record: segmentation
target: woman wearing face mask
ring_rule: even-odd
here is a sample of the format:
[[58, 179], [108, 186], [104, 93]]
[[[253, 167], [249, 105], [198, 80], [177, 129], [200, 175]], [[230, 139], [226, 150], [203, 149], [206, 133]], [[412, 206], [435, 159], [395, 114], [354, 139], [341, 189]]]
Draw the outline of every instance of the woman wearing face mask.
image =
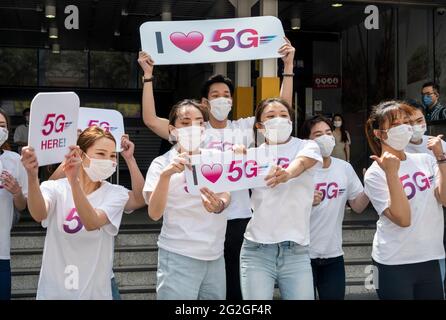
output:
[[212, 151], [199, 149], [203, 139], [204, 123], [207, 119], [206, 110], [198, 103], [192, 100], [184, 100], [172, 107], [169, 118], [169, 124], [171, 140], [178, 142], [170, 151], [154, 160], [151, 164], [147, 174], [144, 194], [148, 207], [149, 216], [156, 221], [163, 217], [163, 223], [158, 242], [157, 300], [195, 300], [199, 299], [222, 300], [226, 298], [225, 265], [223, 253], [226, 225], [226, 216], [224, 210], [228, 205], [230, 200], [230, 193], [224, 193], [216, 194], [207, 189], [201, 189], [201, 196], [189, 193], [187, 188], [184, 170], [188, 162], [188, 155], [198, 154]]
[[350, 162], [350, 146], [351, 142], [350, 135], [345, 128], [345, 122], [342, 115], [336, 113], [333, 118], [333, 124], [335, 128], [333, 132], [333, 136], [335, 137], [335, 146], [332, 153], [332, 157], [338, 158], [348, 162]]
[[27, 182], [26, 173], [20, 162], [20, 156], [16, 153], [11, 151], [8, 143], [9, 129], [9, 118], [4, 110], [0, 108], [0, 300], [10, 300], [11, 296], [11, 279], [10, 256], [10, 248], [11, 238], [10, 234], [13, 221], [14, 208], [20, 211], [26, 209]]
[[377, 292], [380, 299], [444, 299], [439, 259], [446, 257], [443, 245], [443, 216], [442, 205], [446, 205], [446, 161], [439, 136], [428, 143], [428, 148], [433, 151], [435, 158], [425, 154], [413, 154], [403, 152], [412, 136], [410, 121], [411, 107], [396, 101], [388, 101], [374, 107], [366, 125], [366, 133], [369, 144], [374, 154], [371, 158], [375, 161], [365, 173], [365, 190], [379, 216], [373, 244], [372, 257], [377, 268], [378, 275]]
[[[203, 142], [203, 147], [207, 149], [214, 149], [222, 151], [230, 150], [235, 145], [245, 145], [248, 149], [253, 143], [254, 137], [252, 129], [255, 121], [255, 117], [249, 117], [230, 120], [229, 115], [232, 109], [234, 87], [230, 79], [222, 75], [213, 75], [203, 85], [201, 91], [201, 102], [209, 112], [209, 121], [205, 121], [206, 138]], [[231, 202], [226, 211], [228, 220], [225, 244], [225, 254], [227, 289], [227, 300], [242, 300], [239, 273], [239, 263], [240, 251], [246, 226], [252, 214], [248, 190], [231, 192]], [[157, 116], [153, 94], [152, 79], [154, 62], [146, 52], [140, 52], [138, 62], [144, 72], [143, 103], [143, 118], [146, 125], [154, 132], [162, 138], [167, 139], [169, 134], [168, 126], [170, 121]], [[294, 56], [295, 50], [289, 40], [285, 38], [285, 44], [277, 51], [281, 55], [284, 67], [282, 86], [280, 92], [280, 97], [291, 104], [293, 96]]]
[[270, 153], [276, 153], [276, 161], [277, 165], [266, 178], [267, 187], [252, 189], [252, 198], [253, 216], [246, 229], [240, 257], [240, 273], [243, 299], [247, 300], [256, 299], [273, 299], [274, 285], [277, 280], [282, 299], [314, 299], [312, 272], [308, 249], [310, 228], [310, 216], [313, 199], [314, 187], [313, 178], [315, 164], [322, 161], [318, 146], [315, 142], [302, 140], [290, 136], [292, 129], [293, 110], [285, 101], [278, 99], [267, 99], [260, 103], [255, 112], [256, 120], [255, 131], [259, 131], [267, 141], [259, 146], [260, 150]]
[[317, 116], [304, 122], [302, 128], [302, 137], [306, 139], [312, 139], [319, 145], [323, 159], [323, 167], [317, 170], [315, 177], [315, 197], [311, 214], [310, 227], [310, 254], [313, 273], [314, 286], [320, 300], [343, 300], [345, 295], [345, 271], [342, 246], [342, 224], [347, 201], [355, 212], [360, 213], [367, 207], [369, 200], [363, 191], [363, 187], [352, 166], [345, 161], [330, 156], [334, 147], [335, 143], [331, 121], [321, 116]]
[[98, 127], [90, 127], [82, 132], [78, 138], [77, 146], [72, 146], [65, 160], [64, 171], [66, 178], [53, 181], [43, 182], [40, 186], [37, 175], [38, 163], [33, 148], [25, 147], [22, 153], [22, 162], [27, 171], [29, 188], [28, 207], [33, 218], [47, 228], [42, 264], [37, 293], [37, 299], [102, 299], [107, 300], [112, 299], [111, 278], [113, 259], [113, 241], [119, 229], [123, 211], [127, 203], [138, 202], [138, 195], [121, 186], [111, 184], [104, 181], [116, 171], [116, 142], [111, 134]]

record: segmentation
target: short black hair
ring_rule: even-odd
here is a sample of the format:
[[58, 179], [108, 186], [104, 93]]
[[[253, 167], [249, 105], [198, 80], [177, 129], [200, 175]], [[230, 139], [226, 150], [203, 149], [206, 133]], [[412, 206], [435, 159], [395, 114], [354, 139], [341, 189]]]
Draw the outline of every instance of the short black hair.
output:
[[216, 83], [222, 83], [226, 84], [229, 88], [231, 96], [233, 96], [234, 92], [234, 87], [232, 82], [231, 79], [220, 74], [218, 74], [211, 76], [203, 85], [201, 91], [201, 98], [208, 98], [209, 93], [210, 89], [210, 86]]
[[30, 108], [27, 108], [22, 111], [22, 115], [25, 116], [26, 113], [30, 113]]
[[311, 130], [316, 123], [324, 122], [329, 126], [332, 131], [334, 131], [334, 127], [331, 120], [328, 118], [320, 115], [316, 115], [316, 116], [306, 120], [302, 125], [300, 132], [300, 135], [302, 139], [309, 139], [309, 138], [311, 134]]
[[424, 83], [422, 87], [422, 89], [426, 88], [427, 87], [433, 87], [433, 89], [438, 93], [436, 94], [440, 94], [440, 88], [438, 84], [434, 82], [430, 81], [425, 83]]

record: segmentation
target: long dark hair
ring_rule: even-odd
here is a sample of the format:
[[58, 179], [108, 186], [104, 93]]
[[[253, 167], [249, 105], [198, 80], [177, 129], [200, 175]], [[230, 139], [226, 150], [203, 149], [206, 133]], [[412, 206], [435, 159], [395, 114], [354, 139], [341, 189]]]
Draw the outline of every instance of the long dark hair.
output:
[[387, 121], [390, 125], [396, 119], [402, 115], [409, 115], [413, 114], [414, 108], [400, 101], [392, 100], [390, 101], [386, 101], [374, 106], [365, 126], [365, 131], [368, 142], [372, 152], [375, 155], [380, 156], [382, 152], [382, 147], [381, 142], [374, 134], [374, 130], [382, 130], [384, 125]]
[[332, 124], [331, 120], [325, 117], [320, 115], [317, 115], [307, 120], [306, 119], [302, 126], [300, 132], [300, 137], [303, 139], [309, 139], [309, 138], [311, 134], [311, 130], [317, 123], [324, 122], [329, 126], [332, 131], [334, 130], [333, 124]]
[[333, 116], [333, 122], [334, 122], [335, 117], [340, 117], [342, 122], [342, 124], [340, 128], [341, 132], [341, 141], [345, 143], [347, 143], [349, 139], [348, 140], [347, 132], [345, 128], [345, 124], [344, 117], [340, 114], [338, 113]]
[[256, 124], [261, 122], [261, 116], [265, 108], [269, 105], [273, 103], [277, 103], [281, 104], [287, 108], [289, 115], [291, 121], [293, 121], [294, 115], [294, 111], [290, 105], [284, 100], [280, 98], [269, 98], [261, 101], [259, 103], [256, 108], [255, 113], [255, 122], [253, 128], [255, 142], [255, 146], [259, 145], [258, 144], [257, 137], [258, 132], [257, 129]]
[[[10, 128], [10, 119], [5, 110], [1, 108], [0, 109], [0, 114], [5, 118], [7, 127], [6, 128], [9, 132]], [[8, 142], [7, 141], [1, 145], [0, 148], [2, 150], [11, 150], [11, 148]]]

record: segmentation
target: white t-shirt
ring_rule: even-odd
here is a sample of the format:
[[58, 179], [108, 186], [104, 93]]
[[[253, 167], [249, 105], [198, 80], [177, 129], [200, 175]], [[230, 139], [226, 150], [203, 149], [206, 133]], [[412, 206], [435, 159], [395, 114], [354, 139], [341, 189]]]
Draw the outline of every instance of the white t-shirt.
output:
[[248, 224], [245, 234], [245, 238], [254, 242], [268, 244], [286, 241], [292, 241], [304, 246], [309, 244], [310, 232], [310, 217], [312, 206], [314, 191], [314, 175], [316, 171], [321, 165], [322, 159], [318, 145], [314, 141], [308, 140], [302, 140], [291, 136], [291, 140], [287, 143], [279, 145], [271, 145], [263, 144], [258, 148], [267, 148], [265, 149], [277, 148], [278, 156], [277, 163], [285, 167], [297, 157], [303, 156], [318, 160], [320, 163], [305, 171], [298, 177], [290, 180], [286, 183], [280, 184], [273, 188], [266, 187], [253, 189], [251, 199], [254, 212], [252, 218]]
[[411, 226], [404, 228], [399, 226], [382, 214], [389, 206], [389, 190], [384, 172], [375, 161], [366, 172], [364, 181], [365, 187], [365, 192], [379, 215], [379, 219], [377, 223], [377, 230], [374, 237], [372, 255], [373, 259], [379, 263], [389, 265], [410, 264], [445, 258], [445, 253], [443, 244], [444, 220], [442, 207], [435, 197], [434, 191], [438, 184], [438, 167], [434, 158], [424, 153], [416, 154], [406, 153], [407, 160], [401, 162], [398, 174], [410, 203], [411, 213]]
[[[0, 181], [0, 260], [10, 260], [10, 234], [13, 220], [14, 210], [13, 195], [3, 187], [2, 181]], [[0, 161], [2, 170], [10, 173], [18, 182], [22, 188], [22, 192], [26, 197], [28, 188], [26, 171], [22, 165], [19, 154], [10, 151], [4, 150], [3, 154], [0, 155]]]
[[[227, 219], [225, 213], [227, 209], [220, 214], [216, 214], [207, 212], [202, 203], [201, 196], [188, 193], [186, 184], [186, 180], [184, 172], [171, 175], [169, 186], [165, 211], [163, 215], [163, 222], [161, 232], [159, 236], [158, 243], [159, 247], [168, 251], [196, 259], [209, 261], [219, 259], [223, 254]], [[178, 154], [177, 149], [173, 148], [171, 150], [153, 160], [147, 173], [143, 194], [148, 204], [147, 192], [152, 192], [158, 183], [161, 173], [172, 161]], [[202, 152], [213, 152], [210, 150], [202, 150]]]
[[310, 235], [310, 256], [312, 259], [317, 258], [332, 258], [340, 256], [344, 254], [342, 248], [342, 226], [346, 204], [347, 200], [354, 200], [357, 196], [363, 192], [363, 187], [361, 182], [351, 165], [347, 162], [343, 160], [331, 157], [331, 165], [327, 168], [322, 168], [318, 169], [315, 175], [315, 189], [323, 192], [323, 197], [320, 204], [312, 208], [310, 223], [311, 230]]
[[[216, 149], [222, 151], [230, 150], [233, 145], [245, 145], [247, 148], [254, 145], [254, 139], [253, 128], [255, 121], [255, 117], [249, 117], [231, 121], [228, 119], [226, 128], [222, 129], [213, 129], [208, 121], [205, 124], [206, 129], [205, 134], [205, 139], [203, 145], [205, 149]], [[226, 211], [227, 219], [251, 218], [252, 214], [250, 207], [249, 190], [243, 190], [231, 192], [231, 202]]]
[[[112, 300], [112, 295], [110, 282], [114, 256], [113, 247], [114, 236], [118, 233], [124, 208], [129, 198], [129, 191], [124, 187], [103, 182], [101, 187], [86, 197], [95, 209], [99, 209], [105, 212], [110, 222], [98, 230], [86, 231], [79, 218], [75, 208], [69, 181], [65, 178], [54, 181], [46, 181], [41, 184], [42, 195], [49, 205], [47, 219], [42, 221], [42, 226], [47, 228], [41, 269], [36, 299], [57, 299], [70, 300], [74, 299], [87, 300]], [[74, 286], [78, 277], [78, 287]]]
[[[406, 152], [411, 153], [426, 153], [434, 157], [435, 157], [432, 151], [427, 148], [428, 139], [432, 136], [423, 135], [422, 139], [422, 143], [418, 145], [417, 144], [409, 143], [405, 150]], [[442, 140], [443, 153], [444, 151], [446, 154], [446, 142]]]

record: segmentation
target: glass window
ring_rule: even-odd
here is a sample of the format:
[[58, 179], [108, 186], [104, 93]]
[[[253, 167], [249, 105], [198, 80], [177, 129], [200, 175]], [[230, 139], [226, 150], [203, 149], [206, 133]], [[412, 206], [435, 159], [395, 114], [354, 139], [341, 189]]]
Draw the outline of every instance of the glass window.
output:
[[439, 83], [440, 87], [440, 91], [443, 97], [446, 97], [445, 92], [446, 94], [446, 15], [435, 15], [435, 80]]
[[5, 48], [0, 48], [0, 85], [15, 86], [37, 86], [37, 49]]
[[132, 53], [118, 52], [110, 52], [92, 51], [90, 54], [90, 87], [99, 88], [136, 88], [136, 54]]
[[73, 51], [63, 50], [58, 54], [54, 54], [49, 50], [39, 50], [39, 85], [44, 86], [75, 87], [88, 87], [88, 76], [87, 72], [88, 66], [88, 57], [86, 52], [82, 51]]
[[399, 33], [398, 37], [399, 55], [399, 85], [398, 96], [401, 98], [420, 99], [421, 87], [423, 83], [433, 80], [433, 46], [432, 23], [432, 9], [400, 8], [398, 16], [398, 28]]

